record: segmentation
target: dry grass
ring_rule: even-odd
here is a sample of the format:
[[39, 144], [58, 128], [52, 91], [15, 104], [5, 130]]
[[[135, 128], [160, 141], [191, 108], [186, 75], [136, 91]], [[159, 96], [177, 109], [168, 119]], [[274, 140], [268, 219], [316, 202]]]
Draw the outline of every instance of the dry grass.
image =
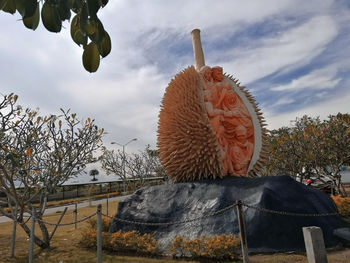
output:
[[[74, 225], [59, 227], [56, 232], [52, 240], [52, 245], [51, 249], [42, 250], [36, 246], [35, 251], [34, 263], [40, 263], [48, 262], [53, 263], [60, 262], [79, 263], [96, 263], [96, 252], [92, 250], [88, 250], [81, 248], [78, 244], [82, 231], [88, 227], [88, 222], [78, 223], [78, 229], [74, 229]], [[17, 234], [15, 254], [15, 258], [10, 258], [10, 251], [12, 224], [13, 223], [9, 222], [0, 224], [0, 255], [1, 253], [0, 263], [21, 263], [28, 262], [28, 251], [29, 243], [28, 238], [24, 231], [17, 225]], [[271, 255], [258, 255], [250, 256], [251, 263], [291, 263], [300, 262], [307, 263], [306, 255], [301, 254], [275, 254]], [[184, 262], [189, 263], [198, 261], [185, 261], [173, 260], [166, 258], [153, 258], [133, 257], [119, 256], [103, 252], [103, 262], [108, 263], [126, 262], [141, 263]], [[350, 249], [328, 253], [328, 263], [343, 263], [350, 262]], [[78, 220], [96, 212], [96, 206], [79, 208], [78, 213]], [[62, 223], [74, 222], [74, 214], [70, 209], [63, 218]], [[57, 223], [60, 213], [48, 215], [44, 219], [49, 222]], [[109, 208], [111, 216], [116, 212], [117, 202], [111, 202]], [[105, 213], [106, 209], [104, 203], [103, 212]], [[52, 231], [53, 227], [49, 226], [49, 231]]]
[[[88, 223], [85, 221], [78, 224], [78, 228], [75, 230], [74, 225], [58, 227], [51, 243], [51, 249], [43, 250], [35, 246], [34, 255], [34, 263], [40, 263], [48, 262], [53, 263], [59, 262], [80, 263], [96, 263], [96, 252], [92, 250], [88, 250], [81, 248], [78, 244], [82, 232], [88, 227]], [[0, 255], [1, 253], [0, 263], [7, 263], [11, 262], [16, 263], [21, 263], [28, 262], [28, 256], [29, 240], [26, 234], [19, 225], [17, 228], [17, 232], [15, 254], [15, 258], [10, 258], [11, 235], [13, 223], [11, 222], [0, 224]], [[136, 257], [119, 256], [103, 253], [103, 262], [146, 262], [158, 263], [165, 262], [180, 262], [167, 259], [159, 259]], [[95, 206], [78, 209], [78, 220], [90, 215], [97, 211]], [[61, 213], [51, 214], [44, 217], [45, 222], [57, 223]], [[69, 223], [74, 221], [74, 217], [73, 210], [68, 210], [61, 223]], [[109, 209], [110, 215], [114, 215], [116, 211], [117, 202], [109, 202]], [[106, 213], [105, 203], [102, 208], [103, 213]], [[49, 226], [49, 231], [53, 231], [53, 227]], [[40, 236], [40, 231], [36, 232]], [[37, 224], [35, 229], [38, 230]]]
[[[305, 254], [295, 254], [293, 253], [289, 254], [277, 253], [279, 254], [265, 255], [260, 255], [250, 256], [250, 262], [253, 263], [309, 263]], [[328, 263], [349, 263], [350, 261], [350, 250], [348, 249], [346, 250], [345, 250], [329, 252], [327, 254]]]

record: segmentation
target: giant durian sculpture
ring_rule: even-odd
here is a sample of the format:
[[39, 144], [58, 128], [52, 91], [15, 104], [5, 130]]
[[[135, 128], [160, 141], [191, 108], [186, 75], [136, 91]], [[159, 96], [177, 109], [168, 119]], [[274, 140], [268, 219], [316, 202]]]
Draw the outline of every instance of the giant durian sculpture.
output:
[[267, 138], [265, 126], [261, 111], [257, 107], [253, 97], [238, 81], [230, 75], [224, 74], [221, 67], [212, 67], [205, 66], [203, 53], [200, 40], [200, 31], [196, 29], [191, 32], [195, 59], [195, 67], [191, 66], [181, 72], [169, 83], [163, 99], [159, 116], [158, 135], [158, 145], [161, 161], [169, 178], [175, 182], [182, 182], [213, 178], [221, 178], [225, 176], [256, 176], [261, 169], [267, 157]]

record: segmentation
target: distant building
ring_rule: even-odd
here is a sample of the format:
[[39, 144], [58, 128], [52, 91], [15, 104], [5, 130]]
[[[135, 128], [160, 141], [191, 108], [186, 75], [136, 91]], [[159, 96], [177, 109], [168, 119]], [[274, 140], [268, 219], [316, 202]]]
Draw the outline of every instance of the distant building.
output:
[[341, 179], [343, 183], [349, 183], [350, 185], [350, 166], [343, 166], [340, 175], [341, 173]]

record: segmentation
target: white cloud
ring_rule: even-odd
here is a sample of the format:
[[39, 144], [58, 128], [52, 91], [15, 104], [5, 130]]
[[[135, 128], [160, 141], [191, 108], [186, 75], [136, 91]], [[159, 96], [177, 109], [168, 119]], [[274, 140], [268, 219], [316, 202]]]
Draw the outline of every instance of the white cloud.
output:
[[[73, 104], [79, 105], [81, 112], [90, 112], [90, 116], [92, 115], [96, 116], [98, 121], [105, 124], [106, 131], [111, 133], [111, 140], [117, 136], [121, 137], [121, 141], [127, 141], [129, 137], [136, 137], [140, 140], [136, 142], [142, 149], [147, 143], [151, 143], [156, 141], [155, 133], [157, 129], [157, 122], [160, 102], [167, 84], [167, 80], [162, 75], [158, 73], [155, 67], [150, 66], [137, 69], [117, 73], [120, 77], [109, 79], [97, 78], [93, 80], [80, 80], [76, 82], [69, 83], [67, 86], [61, 87], [62, 92], [69, 96]], [[84, 93], [78, 88], [76, 87], [84, 87]]]
[[272, 108], [283, 105], [291, 104], [295, 102], [295, 100], [291, 98], [288, 98], [284, 97], [279, 99], [271, 106], [270, 107]]
[[334, 89], [341, 79], [337, 77], [337, 70], [334, 66], [324, 68], [315, 70], [308, 74], [293, 80], [286, 84], [271, 88], [272, 91], [284, 91], [293, 90], [293, 91], [305, 89], [316, 89], [320, 90], [325, 89]]
[[[217, 48], [217, 54], [208, 58], [208, 62], [215, 61], [222, 65], [227, 73], [235, 74], [243, 83], [251, 82], [275, 72], [286, 71], [308, 63], [321, 54], [337, 36], [342, 39], [348, 36], [338, 34], [339, 28], [344, 26], [334, 14], [337, 8], [332, 0], [267, 0], [237, 1], [229, 0], [213, 2], [209, 0], [149, 1], [137, 0], [119, 1], [113, 0], [101, 11], [100, 18], [112, 39], [112, 53], [102, 60], [98, 72], [93, 74], [86, 73], [81, 64], [82, 50], [70, 39], [69, 24], [58, 34], [49, 33], [40, 25], [37, 31], [33, 32], [24, 28], [18, 17], [1, 13], [0, 20], [2, 31], [0, 38], [0, 68], [2, 84], [1, 93], [14, 92], [18, 94], [22, 105], [39, 107], [46, 113], [57, 113], [59, 107], [70, 108], [80, 116], [95, 118], [99, 125], [107, 129], [106, 143], [115, 140], [123, 143], [136, 136], [139, 140], [128, 145], [128, 151], [137, 151], [149, 143], [155, 148], [159, 106], [167, 84], [173, 76], [192, 60], [192, 55], [188, 56], [181, 53], [184, 43], [191, 45], [190, 32], [193, 28], [200, 28], [202, 32], [202, 40]], [[237, 48], [230, 50], [220, 49], [223, 40], [234, 37], [236, 32], [262, 25], [267, 21], [284, 24], [268, 36], [260, 35], [258, 39], [253, 35], [249, 47], [238, 43]], [[293, 98], [279, 97], [280, 93], [275, 92], [275, 106], [294, 103]], [[339, 79], [334, 70], [334, 75], [326, 72], [325, 84]], [[280, 117], [270, 114], [272, 122], [284, 121], [285, 113]], [[152, 48], [160, 51], [154, 53], [150, 59], [148, 51]], [[341, 18], [349, 16], [349, 12], [343, 8]], [[162, 43], [170, 40], [174, 51]], [[165, 71], [161, 68], [164, 64], [173, 65]], [[288, 120], [294, 118], [299, 112], [292, 112]], [[347, 52], [349, 47], [342, 46], [338, 49]], [[312, 75], [302, 82], [312, 82]], [[324, 96], [321, 89], [315, 96]], [[287, 17], [292, 17], [293, 23], [289, 24]], [[343, 105], [332, 104], [341, 110]], [[335, 67], [341, 72], [342, 66]]]
[[234, 73], [242, 82], [247, 83], [251, 82], [268, 75], [287, 68], [294, 68], [309, 63], [312, 59], [321, 54], [337, 35], [338, 30], [335, 22], [330, 16], [323, 16], [319, 17], [315, 17], [295, 28], [280, 33], [273, 37], [261, 41], [257, 41], [255, 49], [247, 50], [243, 48], [231, 50], [238, 55], [231, 61], [222, 63], [226, 72]]
[[325, 101], [320, 102], [304, 108], [289, 112], [281, 114], [277, 114], [270, 111], [265, 110], [265, 115], [266, 121], [268, 125], [268, 129], [275, 129], [279, 128], [283, 126], [289, 126], [291, 120], [295, 120], [296, 117], [300, 117], [304, 115], [309, 115], [307, 116], [315, 117], [320, 116], [321, 119], [325, 119], [328, 115], [337, 114], [338, 112], [345, 113], [350, 113], [349, 107], [350, 97], [350, 92], [343, 94], [339, 94], [339, 95]]
[[[295, 2], [291, 0], [282, 0], [278, 1], [270, 0], [263, 1], [257, 0], [247, 2], [227, 0], [218, 2], [214, 2], [209, 0], [198, 0], [188, 1], [184, 0], [174, 1], [140, 1], [119, 1], [113, 5], [113, 9], [108, 12], [107, 7], [104, 11], [110, 16], [114, 16], [117, 23], [121, 22], [130, 26], [134, 29], [146, 30], [150, 28], [168, 29], [176, 29], [180, 31], [188, 33], [194, 28], [198, 27], [205, 29], [222, 26], [227, 24], [234, 27], [235, 22], [247, 21], [252, 22], [260, 21], [267, 17], [286, 10]], [[130, 27], [123, 27], [125, 29]]]

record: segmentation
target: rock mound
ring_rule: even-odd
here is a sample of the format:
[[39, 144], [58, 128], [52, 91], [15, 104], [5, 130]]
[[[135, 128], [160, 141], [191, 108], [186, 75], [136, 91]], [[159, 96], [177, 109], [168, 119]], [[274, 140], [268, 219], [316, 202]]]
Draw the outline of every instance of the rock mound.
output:
[[[157, 226], [149, 225], [137, 225], [113, 220], [110, 231], [114, 232], [121, 229], [125, 231], [137, 230], [143, 233], [154, 233], [160, 245], [164, 249], [168, 246], [176, 235], [191, 239], [205, 234], [210, 235], [228, 233], [239, 234], [236, 207], [214, 216], [204, 217], [207, 215], [231, 205], [240, 199], [244, 203], [252, 206], [291, 213], [306, 214], [319, 214], [332, 213], [336, 211], [335, 204], [329, 196], [317, 190], [313, 189], [295, 181], [290, 176], [278, 176], [276, 177], [246, 178], [229, 177], [185, 183], [171, 184], [142, 188], [126, 199], [119, 203], [117, 218], [140, 222], [146, 222], [163, 223], [201, 218], [192, 222], [181, 224]], [[337, 245], [340, 240], [332, 233], [335, 229], [344, 227], [344, 224], [338, 216], [293, 216], [266, 212], [243, 206], [249, 252], [259, 253], [264, 252], [276, 252], [305, 250], [302, 228], [306, 226], [320, 226], [323, 231], [326, 247], [332, 247]]]

